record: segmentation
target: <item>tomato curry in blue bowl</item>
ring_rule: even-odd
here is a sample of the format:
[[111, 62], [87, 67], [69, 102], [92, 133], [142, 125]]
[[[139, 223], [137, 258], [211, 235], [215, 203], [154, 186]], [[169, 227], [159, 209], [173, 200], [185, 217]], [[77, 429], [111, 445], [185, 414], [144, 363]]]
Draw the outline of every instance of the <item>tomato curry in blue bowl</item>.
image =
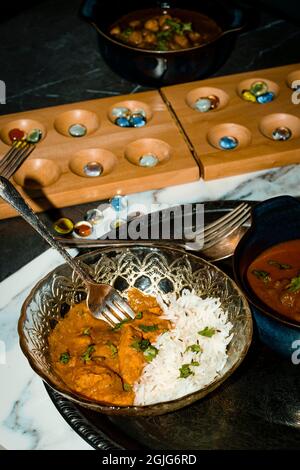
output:
[[300, 201], [290, 196], [279, 196], [257, 204], [252, 211], [252, 223], [251, 227], [239, 243], [234, 254], [234, 269], [235, 279], [248, 298], [256, 323], [260, 339], [268, 346], [279, 353], [291, 359], [300, 347]]

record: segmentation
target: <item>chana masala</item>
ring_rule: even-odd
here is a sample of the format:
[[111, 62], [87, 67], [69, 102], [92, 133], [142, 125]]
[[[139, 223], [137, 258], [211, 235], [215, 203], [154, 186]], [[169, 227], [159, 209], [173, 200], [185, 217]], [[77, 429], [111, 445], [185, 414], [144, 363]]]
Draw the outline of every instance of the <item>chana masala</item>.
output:
[[251, 288], [258, 298], [275, 311], [291, 320], [300, 322], [300, 239], [296, 239], [278, 244], [262, 252], [249, 266], [247, 272], [247, 279]]
[[148, 14], [144, 11], [138, 11], [125, 16], [113, 24], [110, 28], [109, 34], [115, 39], [127, 45], [143, 49], [162, 51], [173, 51], [187, 49], [199, 46], [210, 42], [216, 38], [221, 32], [220, 28], [214, 20], [198, 12], [188, 12], [188, 20], [186, 20], [187, 13], [184, 9], [184, 20], [167, 12], [160, 14]]
[[133, 384], [139, 378], [146, 363], [152, 360], [157, 355], [157, 350], [152, 344], [160, 334], [171, 329], [171, 322], [160, 317], [163, 311], [154, 297], [144, 294], [137, 289], [133, 288], [128, 291], [128, 302], [136, 314], [136, 319], [122, 322], [113, 328], [104, 321], [98, 320], [92, 317], [85, 303], [81, 303], [72, 307], [67, 314], [56, 326], [49, 336], [49, 343], [51, 360], [56, 373], [68, 387], [86, 398], [100, 401], [105, 404], [124, 406], [132, 406], [134, 399]]

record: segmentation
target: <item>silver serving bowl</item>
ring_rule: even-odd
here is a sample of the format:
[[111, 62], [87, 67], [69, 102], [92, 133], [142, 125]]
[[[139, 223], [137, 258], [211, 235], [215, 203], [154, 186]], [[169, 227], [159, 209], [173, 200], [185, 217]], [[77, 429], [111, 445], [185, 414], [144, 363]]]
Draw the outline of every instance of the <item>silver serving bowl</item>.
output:
[[135, 406], [125, 407], [105, 405], [99, 401], [87, 399], [69, 389], [55, 373], [50, 360], [48, 338], [51, 331], [72, 305], [83, 300], [87, 294], [79, 278], [75, 276], [67, 265], [62, 265], [51, 272], [36, 285], [24, 302], [18, 328], [21, 347], [32, 368], [46, 383], [69, 399], [91, 410], [109, 414], [119, 414], [135, 416], [158, 415], [179, 409], [192, 403], [208, 394], [226, 380], [242, 362], [250, 345], [252, 336], [252, 318], [246, 299], [234, 282], [218, 268], [204, 260], [180, 250], [172, 248], [144, 246], [124, 247], [116, 249], [109, 248], [93, 252], [80, 257], [81, 261], [88, 265], [91, 273], [97, 281], [113, 285], [125, 294], [127, 289], [134, 286], [152, 295], [161, 294], [163, 298], [171, 291], [179, 295], [184, 288], [194, 289], [199, 296], [212, 296], [220, 298], [222, 306], [228, 313], [228, 319], [233, 325], [233, 337], [228, 347], [228, 357], [225, 367], [214, 381], [198, 391], [172, 401], [145, 406]]

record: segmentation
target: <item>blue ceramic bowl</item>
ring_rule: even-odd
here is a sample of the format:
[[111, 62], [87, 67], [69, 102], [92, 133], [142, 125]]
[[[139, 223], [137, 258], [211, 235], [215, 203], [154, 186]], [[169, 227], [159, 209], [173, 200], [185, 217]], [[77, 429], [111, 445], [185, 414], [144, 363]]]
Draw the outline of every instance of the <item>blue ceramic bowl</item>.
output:
[[295, 198], [288, 196], [280, 196], [265, 201], [256, 205], [252, 210], [252, 222], [251, 227], [246, 233], [239, 243], [235, 251], [233, 263], [235, 280], [245, 294], [250, 303], [252, 312], [254, 316], [259, 336], [262, 342], [280, 354], [291, 359], [293, 354], [300, 346], [300, 323], [289, 320], [273, 310], [258, 299], [250, 288], [246, 277], [247, 269], [251, 263], [263, 251], [272, 246], [282, 242], [296, 239], [300, 239], [300, 202]]

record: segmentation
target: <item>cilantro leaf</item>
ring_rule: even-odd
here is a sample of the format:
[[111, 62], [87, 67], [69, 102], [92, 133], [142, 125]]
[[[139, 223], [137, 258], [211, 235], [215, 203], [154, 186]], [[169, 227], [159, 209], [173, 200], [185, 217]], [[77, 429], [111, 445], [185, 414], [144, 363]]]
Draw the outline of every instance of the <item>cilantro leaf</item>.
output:
[[211, 337], [216, 333], [216, 329], [215, 328], [205, 327], [205, 328], [197, 333], [200, 335], [206, 337]]
[[195, 375], [193, 371], [191, 371], [190, 366], [190, 364], [183, 364], [182, 367], [179, 368], [180, 375], [179, 378], [186, 378], [190, 376], [191, 375]]
[[68, 363], [70, 359], [70, 355], [68, 351], [65, 351], [67, 352], [63, 352], [60, 356], [60, 357], [59, 361], [63, 364], [67, 364]]
[[118, 352], [118, 348], [110, 341], [109, 341], [106, 343], [107, 347], [108, 345], [110, 349], [112, 354], [112, 357], [115, 357]]
[[197, 344], [193, 344], [193, 345], [188, 346], [185, 351], [186, 352], [191, 351], [197, 353], [203, 352], [202, 351], [202, 350], [201, 346]]
[[150, 362], [155, 358], [158, 353], [158, 349], [155, 347], [151, 345], [144, 351], [144, 355], [148, 363], [149, 362]]
[[151, 325], [145, 325], [141, 324], [140, 326], [139, 324], [139, 328], [144, 332], [149, 332], [156, 331], [158, 330], [158, 326], [157, 324]]
[[287, 287], [289, 291], [295, 293], [299, 291], [300, 289], [300, 274], [299, 276], [292, 278], [290, 283]]
[[94, 344], [92, 344], [88, 346], [86, 350], [81, 356], [81, 358], [85, 363], [91, 360], [92, 358], [92, 354], [95, 350]]
[[271, 279], [270, 274], [267, 272], [263, 270], [253, 270], [252, 273], [254, 275], [259, 279], [263, 281], [265, 283], [269, 282]]

